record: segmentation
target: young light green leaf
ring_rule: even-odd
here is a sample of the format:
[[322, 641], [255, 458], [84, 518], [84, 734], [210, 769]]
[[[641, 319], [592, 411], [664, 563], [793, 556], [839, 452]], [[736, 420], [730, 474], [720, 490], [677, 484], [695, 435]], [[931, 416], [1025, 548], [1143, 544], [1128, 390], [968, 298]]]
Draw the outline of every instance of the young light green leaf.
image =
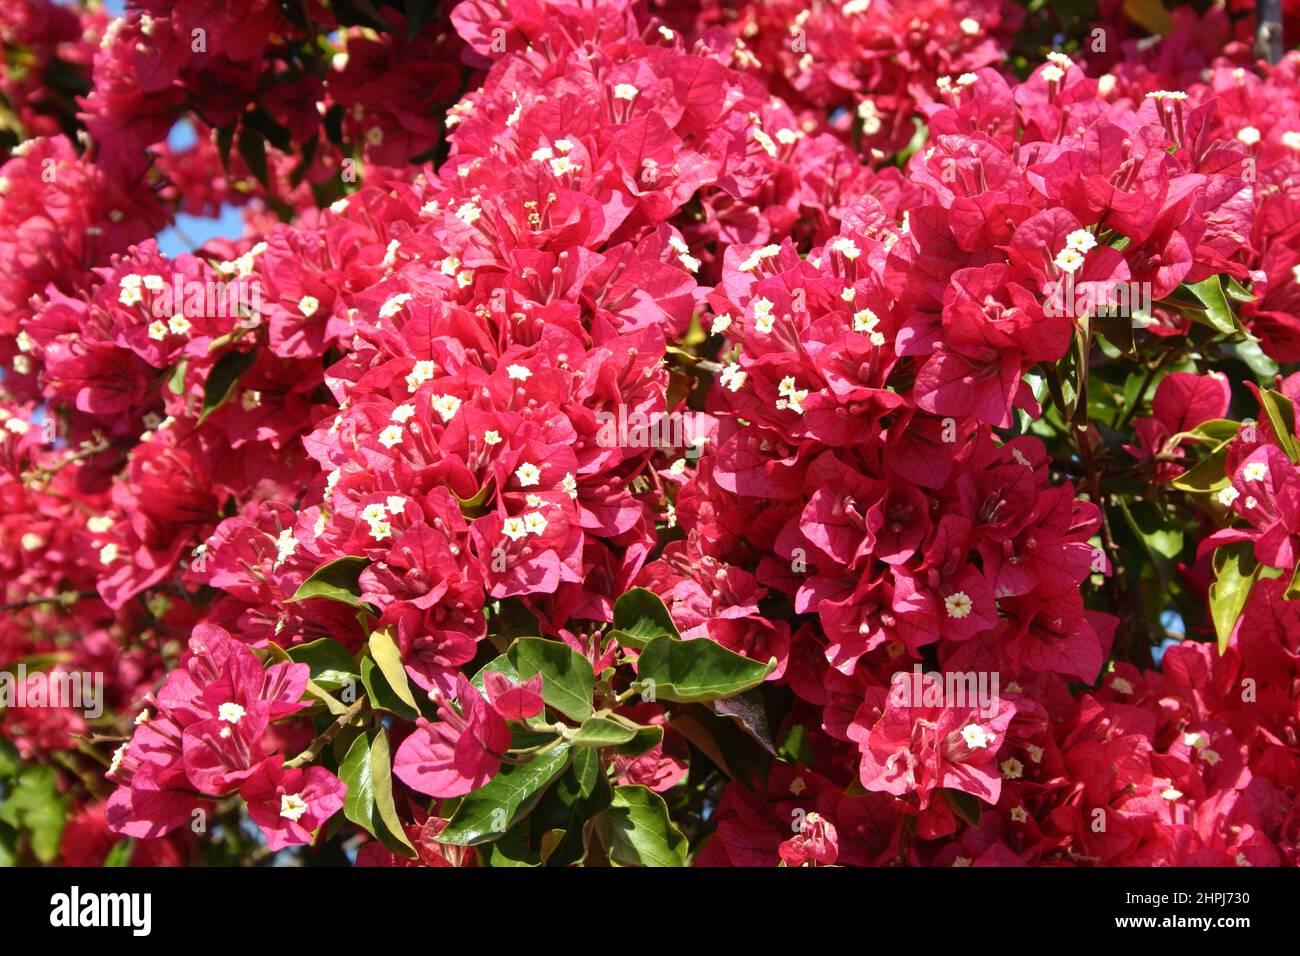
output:
[[370, 653], [388, 684], [400, 700], [414, 710], [418, 710], [418, 705], [410, 688], [403, 664], [400, 651], [387, 629], [373, 631], [369, 640]]

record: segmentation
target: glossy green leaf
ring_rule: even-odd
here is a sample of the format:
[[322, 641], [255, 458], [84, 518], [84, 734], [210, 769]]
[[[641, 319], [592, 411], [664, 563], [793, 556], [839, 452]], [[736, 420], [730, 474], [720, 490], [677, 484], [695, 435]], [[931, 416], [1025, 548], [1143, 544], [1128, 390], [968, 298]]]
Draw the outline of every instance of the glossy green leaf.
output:
[[597, 748], [624, 745], [634, 740], [641, 729], [640, 725], [614, 715], [601, 713], [591, 716], [581, 724], [570, 740], [571, 746], [583, 748]]
[[392, 791], [390, 750], [386, 732], [380, 729], [358, 735], [340, 766], [339, 777], [348, 787], [343, 810], [347, 819], [361, 826], [381, 841], [391, 850], [413, 857], [415, 852], [398, 819]]
[[390, 712], [409, 720], [415, 720], [420, 714], [419, 709], [403, 700], [394, 690], [383, 673], [373, 659], [366, 657], [361, 662], [361, 679], [371, 705], [376, 709]]
[[371, 655], [388, 684], [399, 699], [413, 710], [418, 710], [418, 705], [409, 684], [399, 649], [386, 629], [381, 629], [372, 633], [369, 640], [369, 647]]
[[1202, 305], [1202, 310], [1190, 312], [1194, 321], [1198, 321], [1208, 325], [1217, 331], [1230, 335], [1236, 332], [1237, 324], [1230, 305], [1222, 287], [1219, 277], [1215, 275], [1195, 284], [1188, 284], [1186, 287]]
[[345, 556], [329, 562], [316, 569], [297, 589], [289, 601], [294, 602], [315, 598], [337, 601], [354, 607], [362, 606], [359, 579], [362, 572], [370, 563], [366, 557]]
[[316, 641], [292, 647], [287, 650], [289, 658], [298, 663], [304, 663], [309, 666], [312, 680], [324, 689], [335, 690], [359, 676], [359, 666], [343, 645], [331, 638], [323, 638]]
[[435, 838], [440, 843], [470, 846], [496, 841], [532, 809], [552, 782], [564, 772], [570, 761], [571, 751], [567, 745], [560, 744], [535, 756], [528, 763], [520, 765], [503, 764], [498, 774], [487, 785], [463, 797], [446, 828]]
[[650, 642], [641, 653], [637, 663], [638, 678], [634, 685], [648, 698], [681, 702], [705, 702], [733, 696], [760, 684], [778, 666], [775, 658], [764, 664], [739, 655], [708, 639], [683, 641], [661, 636]]
[[542, 677], [542, 695], [546, 704], [575, 720], [583, 721], [592, 715], [594, 675], [590, 662], [561, 642], [535, 638], [520, 638], [507, 650], [507, 657], [520, 680], [526, 680], [540, 673]]
[[1261, 405], [1281, 447], [1293, 463], [1300, 462], [1300, 449], [1295, 438], [1295, 426], [1294, 407], [1290, 398], [1273, 389], [1262, 389], [1260, 396]]
[[209, 373], [205, 382], [203, 400], [198, 424], [202, 425], [208, 417], [228, 401], [234, 392], [239, 380], [254, 364], [257, 354], [252, 351], [228, 351], [218, 359]]
[[681, 867], [686, 865], [688, 846], [686, 839], [670, 820], [667, 806], [662, 797], [642, 785], [615, 786], [610, 807], [606, 812], [610, 828], [610, 862], [620, 866]]
[[681, 637], [665, 604], [657, 594], [645, 588], [633, 588], [626, 592], [615, 601], [612, 633], [622, 646], [640, 649], [656, 637], [667, 636], [677, 639]]
[[1219, 652], [1223, 653], [1229, 644], [1233, 630], [1244, 608], [1251, 591], [1259, 575], [1259, 568], [1253, 554], [1253, 546], [1249, 541], [1220, 547], [1215, 553], [1213, 561], [1216, 572], [1216, 579], [1209, 589], [1209, 600], [1211, 616], [1218, 639]]

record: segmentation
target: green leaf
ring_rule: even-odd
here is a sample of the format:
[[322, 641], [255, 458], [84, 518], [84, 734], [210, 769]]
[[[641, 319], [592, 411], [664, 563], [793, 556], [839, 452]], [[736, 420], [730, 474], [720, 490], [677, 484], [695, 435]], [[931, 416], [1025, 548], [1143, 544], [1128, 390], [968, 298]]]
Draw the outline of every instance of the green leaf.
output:
[[559, 744], [551, 749], [539, 753], [528, 763], [520, 765], [503, 765], [499, 773], [489, 783], [464, 797], [446, 827], [435, 839], [444, 844], [472, 846], [495, 841], [510, 829], [517, 820], [527, 815], [553, 781], [562, 774], [569, 764], [571, 752], [567, 745]]
[[1233, 300], [1244, 303], [1254, 301], [1258, 296], [1243, 287], [1237, 279], [1228, 276], [1226, 284], [1226, 293]]
[[292, 647], [287, 650], [288, 656], [295, 662], [307, 664], [310, 669], [311, 679], [320, 686], [332, 690], [346, 685], [360, 675], [358, 665], [342, 644], [330, 638], [323, 638], [310, 643]]
[[1230, 483], [1225, 471], [1227, 452], [1227, 443], [1223, 443], [1194, 466], [1170, 481], [1172, 488], [1187, 492], [1206, 494], [1216, 491]]
[[254, 176], [264, 188], [268, 188], [268, 168], [266, 152], [266, 143], [262, 135], [246, 127], [241, 129], [238, 139], [238, 152]]
[[631, 721], [613, 714], [601, 713], [587, 718], [570, 739], [571, 746], [582, 748], [597, 748], [624, 745], [634, 740], [643, 728]]
[[0, 807], [0, 819], [26, 835], [33, 853], [41, 863], [49, 864], [56, 860], [67, 814], [66, 799], [59, 791], [55, 770], [48, 766], [30, 766], [23, 769], [17, 778], [12, 790]]
[[654, 592], [644, 588], [632, 588], [616, 600], [613, 615], [613, 634], [622, 646], [640, 649], [656, 637], [667, 636], [678, 639], [680, 635], [665, 604]]
[[540, 673], [542, 677], [542, 695], [545, 703], [571, 718], [580, 721], [586, 720], [593, 712], [592, 704], [594, 675], [590, 662], [563, 643], [539, 638], [520, 638], [507, 650], [507, 657], [521, 681]]
[[1159, 578], [1162, 588], [1167, 590], [1183, 548], [1183, 523], [1178, 519], [1167, 514], [1152, 502], [1137, 500], [1130, 502], [1121, 497], [1116, 499], [1128, 525], [1144, 546]]
[[1230, 305], [1224, 293], [1219, 277], [1215, 275], [1195, 284], [1187, 284], [1186, 287], [1204, 307], [1203, 314], [1193, 310], [1190, 314], [1193, 319], [1209, 326], [1220, 332], [1231, 335], [1237, 331], [1237, 324]]
[[386, 629], [381, 629], [372, 633], [369, 640], [369, 646], [372, 657], [389, 685], [398, 698], [412, 709], [418, 711], [418, 705], [410, 688], [399, 649]]
[[1284, 599], [1289, 600], [1300, 599], [1300, 565], [1298, 565], [1284, 594]]
[[603, 762], [597, 750], [575, 750], [569, 768], [549, 789], [528, 818], [533, 845], [542, 848], [548, 836], [559, 832], [563, 835], [543, 854], [545, 864], [552, 866], [567, 866], [582, 862], [587, 852], [587, 828], [596, 816], [610, 806], [612, 791], [603, 771]]
[[415, 720], [420, 714], [418, 708], [407, 703], [395, 692], [374, 660], [368, 656], [362, 659], [361, 668], [361, 680], [371, 704], [375, 709], [388, 711], [409, 720]]
[[370, 562], [367, 557], [345, 556], [328, 562], [315, 570], [297, 589], [288, 602], [302, 601], [312, 598], [322, 598], [339, 602], [355, 607], [362, 607], [359, 577]]
[[0, 779], [11, 777], [21, 769], [22, 765], [19, 753], [14, 745], [5, 738], [0, 737]]
[[1187, 431], [1181, 432], [1168, 439], [1168, 445], [1178, 444], [1185, 440], [1189, 440], [1213, 444], [1216, 448], [1236, 437], [1241, 425], [1235, 421], [1227, 419], [1210, 419]]
[[637, 663], [638, 680], [633, 685], [648, 697], [651, 690], [655, 699], [682, 702], [704, 702], [733, 696], [760, 684], [778, 666], [775, 657], [765, 664], [741, 656], [708, 639], [683, 641], [661, 636], [650, 642], [642, 652]]
[[114, 845], [106, 856], [103, 866], [110, 868], [117, 868], [129, 866], [134, 846], [134, 840], [130, 838], [125, 838]]
[[182, 359], [173, 368], [168, 375], [166, 381], [166, 387], [173, 395], [181, 395], [184, 390], [184, 384], [186, 372], [187, 360]]
[[1253, 554], [1253, 543], [1241, 542], [1219, 548], [1214, 555], [1213, 562], [1216, 572], [1216, 579], [1209, 589], [1209, 599], [1211, 615], [1217, 636], [1220, 654], [1225, 651], [1230, 641], [1232, 632], [1243, 610], [1260, 571]]
[[353, 743], [340, 766], [340, 778], [348, 787], [343, 810], [347, 819], [361, 826], [385, 844], [389, 849], [413, 858], [415, 851], [398, 820], [392, 794], [391, 765], [388, 740], [385, 731], [379, 729], [360, 734]]
[[1262, 389], [1260, 396], [1261, 405], [1280, 445], [1293, 464], [1300, 461], [1300, 453], [1295, 436], [1295, 420], [1293, 403], [1288, 397], [1272, 389]]
[[980, 801], [977, 797], [965, 792], [949, 788], [939, 788], [939, 792], [957, 817], [972, 827], [979, 828], [982, 809]]
[[686, 839], [670, 820], [667, 806], [662, 797], [642, 785], [615, 786], [610, 808], [606, 812], [610, 827], [611, 840], [609, 850], [611, 863], [622, 866], [681, 867], [686, 865], [688, 845]]
[[228, 351], [218, 359], [205, 380], [203, 402], [198, 424], [201, 426], [209, 416], [227, 402], [234, 392], [239, 380], [254, 364], [256, 357], [256, 352]]

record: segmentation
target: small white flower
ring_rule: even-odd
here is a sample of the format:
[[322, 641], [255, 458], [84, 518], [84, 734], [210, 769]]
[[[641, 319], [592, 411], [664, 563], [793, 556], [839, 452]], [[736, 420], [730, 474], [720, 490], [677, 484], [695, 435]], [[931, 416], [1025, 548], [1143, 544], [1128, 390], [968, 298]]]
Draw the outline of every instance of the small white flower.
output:
[[285, 528], [279, 534], [276, 540], [277, 550], [276, 564], [278, 565], [289, 558], [296, 552], [297, 544], [292, 528]]
[[1217, 496], [1219, 503], [1225, 507], [1231, 507], [1236, 500], [1240, 497], [1240, 493], [1235, 487], [1229, 486], [1220, 491]]
[[980, 31], [980, 25], [978, 21], [970, 17], [965, 17], [959, 23], [959, 27], [965, 35], [972, 36], [977, 35]]
[[994, 742], [995, 736], [980, 725], [971, 723], [961, 729], [961, 735], [967, 746], [972, 749], [986, 749]]
[[1079, 229], [1068, 234], [1066, 238], [1066, 244], [1067, 248], [1074, 249], [1081, 253], [1087, 253], [1097, 246], [1097, 242], [1093, 234], [1086, 229]]
[[540, 469], [534, 464], [528, 462], [524, 462], [516, 469], [515, 474], [521, 487], [530, 487], [538, 484], [540, 477]]
[[1084, 264], [1084, 254], [1075, 248], [1068, 246], [1057, 254], [1054, 261], [1057, 267], [1068, 273], [1074, 273]]
[[548, 523], [546, 518], [539, 512], [530, 512], [524, 516], [524, 525], [528, 533], [533, 534], [541, 534], [545, 532]]
[[732, 318], [730, 314], [725, 313], [714, 317], [711, 327], [711, 334], [720, 334], [729, 329], [732, 323]]
[[434, 395], [431, 404], [434, 411], [440, 416], [444, 423], [450, 422], [462, 405], [462, 400], [455, 396], [449, 395]]
[[484, 443], [490, 446], [496, 445], [502, 442], [502, 438], [496, 430], [486, 430], [483, 435], [483, 439]]
[[512, 541], [516, 541], [523, 537], [527, 534], [527, 529], [523, 520], [517, 517], [508, 517], [503, 522], [502, 533]]
[[1236, 138], [1243, 144], [1249, 146], [1257, 144], [1261, 138], [1261, 134], [1259, 130], [1252, 126], [1246, 126], [1237, 131]]
[[1055, 65], [1049, 65], [1043, 69], [1042, 74], [1043, 79], [1050, 83], [1054, 82], [1058, 83], [1064, 77], [1064, 71]]
[[413, 404], [405, 403], [396, 407], [393, 411], [391, 417], [391, 421], [404, 424], [416, 414], [416, 409]]
[[963, 591], [958, 591], [944, 598], [946, 612], [952, 619], [961, 620], [968, 616], [973, 611], [973, 600]]
[[109, 565], [117, 559], [119, 550], [118, 546], [113, 543], [108, 543], [99, 549], [99, 558], [101, 563], [105, 565]]
[[186, 335], [191, 331], [192, 327], [191, 323], [183, 315], [177, 314], [170, 317], [168, 321], [168, 328], [173, 334], [180, 335]]
[[148, 327], [148, 335], [150, 339], [157, 341], [164, 341], [168, 333], [168, 326], [160, 319], [155, 319]]
[[565, 493], [572, 499], [576, 499], [578, 494], [578, 488], [576, 480], [572, 473], [566, 473], [561, 482], [561, 490]]
[[405, 509], [407, 499], [403, 496], [397, 495], [391, 495], [386, 498], [385, 505], [387, 512], [395, 516], [403, 514]]
[[1300, 131], [1286, 131], [1281, 138], [1281, 142], [1285, 147], [1294, 151], [1300, 151]]
[[401, 312], [407, 302], [411, 301], [413, 297], [410, 293], [399, 293], [387, 299], [381, 306], [378, 312], [380, 319], [391, 318]]
[[413, 393], [424, 383], [432, 379], [436, 373], [434, 362], [427, 360], [421, 360], [416, 362], [411, 372], [406, 376], [407, 390]]
[[1247, 464], [1243, 472], [1245, 480], [1250, 481], [1262, 481], [1268, 477], [1268, 470], [1267, 465], [1263, 462], [1256, 461]]
[[1000, 765], [1002, 776], [1008, 779], [1020, 779], [1023, 775], [1023, 763], [1014, 757], [1010, 757]]
[[473, 226], [481, 216], [481, 211], [476, 202], [477, 201], [466, 201], [456, 211], [454, 216], [467, 226]]
[[402, 443], [404, 436], [403, 431], [400, 425], [393, 424], [386, 427], [380, 432], [378, 440], [385, 447], [390, 449]]
[[748, 374], [736, 363], [729, 363], [722, 371], [720, 377], [721, 384], [729, 390], [736, 393], [744, 384]]
[[615, 86], [613, 92], [614, 99], [633, 101], [640, 91], [633, 85], [628, 83], [620, 83]]
[[533, 374], [531, 370], [524, 366], [516, 364], [507, 366], [507, 374], [510, 379], [522, 382], [527, 380]]
[[853, 314], [853, 331], [861, 333], [869, 333], [873, 331], [880, 320], [874, 311], [869, 308], [865, 308]]
[[317, 312], [320, 306], [320, 302], [316, 297], [309, 295], [305, 295], [298, 301], [298, 307], [301, 314], [305, 317], [310, 318]]
[[280, 816], [297, 823], [307, 811], [309, 807], [305, 800], [298, 794], [282, 794], [280, 808]]
[[245, 708], [237, 703], [231, 702], [225, 702], [220, 705], [218, 709], [218, 719], [233, 725], [238, 724], [246, 714]]

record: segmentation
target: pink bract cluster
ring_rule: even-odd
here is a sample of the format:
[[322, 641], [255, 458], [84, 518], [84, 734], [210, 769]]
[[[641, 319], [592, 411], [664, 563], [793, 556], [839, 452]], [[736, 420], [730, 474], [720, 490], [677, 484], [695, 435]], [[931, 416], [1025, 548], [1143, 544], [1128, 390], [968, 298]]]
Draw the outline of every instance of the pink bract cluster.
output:
[[[79, 139], [59, 131], [29, 79], [0, 75], [27, 131], [0, 171], [0, 660], [106, 674], [107, 725], [70, 708], [9, 707], [0, 729], [29, 762], [81, 747], [108, 764], [70, 783], [64, 859], [96, 863], [122, 835], [138, 839], [138, 862], [181, 862], [203, 841], [192, 822], [238, 798], [271, 852], [373, 828], [345, 809], [348, 720], [375, 712], [359, 738], [391, 758], [396, 825], [355, 854], [360, 864], [466, 865], [475, 854], [442, 835], [457, 806], [532, 753], [521, 729], [569, 735], [539, 674], [483, 665], [523, 635], [559, 644], [590, 665], [612, 723], [657, 731], [642, 752], [598, 750], [615, 790], [686, 788], [692, 760], [726, 763], [684, 709], [706, 699], [644, 694], [637, 643], [611, 627], [621, 595], [644, 588], [661, 598], [680, 642], [707, 641], [769, 669], [753, 695], [785, 703], [760, 772], [722, 767], [695, 865], [1295, 865], [1300, 858], [1300, 603], [1289, 596], [1300, 565], [1299, 376], [1253, 392], [1240, 422], [1228, 377], [1186, 354], [1218, 346], [1180, 303], [1211, 281], [1260, 361], [1300, 361], [1300, 54], [1256, 64], [1220, 8], [1152, 39], [1129, 23], [1104, 55], [1051, 53], [1019, 81], [1004, 62], [1025, 12], [1000, 0], [817, 5], [463, 0], [445, 22], [411, 23], [385, 5], [386, 30], [339, 21], [327, 6], [142, 0], [116, 21], [33, 2], [1, 4], [4, 41], [86, 70]], [[1226, 561], [1253, 585], [1222, 633], [1190, 634], [1151, 664], [1150, 627], [1126, 609], [1111, 498], [1156, 491], [1191, 501], [1186, 532], [1197, 557], [1170, 572], [1200, 605], [1223, 600]], [[1056, 371], [1107, 329], [1061, 307], [1058, 291], [1140, 287], [1150, 302], [1127, 336], [1187, 350], [1127, 399], [1150, 407], [1121, 418], [1111, 445]], [[154, 239], [178, 212], [209, 214], [242, 206], [245, 234], [168, 256]], [[989, 700], [952, 700], [944, 675], [992, 680]], [[1115, 492], [1089, 479], [1102, 457], [1140, 479]], [[639, 440], [627, 422], [677, 425], [683, 436]], [[1049, 424], [1079, 444], [1065, 456], [1047, 440]], [[167, 143], [180, 120], [198, 134], [192, 146]], [[351, 657], [364, 681], [329, 680]], [[340, 666], [318, 666], [324, 645], [344, 652]]]

